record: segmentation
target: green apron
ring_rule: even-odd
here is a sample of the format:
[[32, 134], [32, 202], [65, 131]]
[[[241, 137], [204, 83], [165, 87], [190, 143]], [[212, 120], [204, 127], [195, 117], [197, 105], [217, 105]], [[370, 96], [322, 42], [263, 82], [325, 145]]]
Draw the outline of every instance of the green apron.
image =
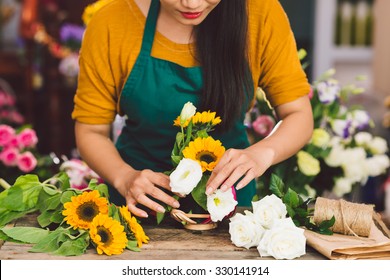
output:
[[[137, 170], [150, 169], [157, 172], [169, 171], [173, 168], [170, 158], [178, 127], [173, 126], [173, 122], [180, 113], [184, 103], [191, 101], [198, 109], [203, 85], [202, 71], [200, 67], [186, 68], [171, 62], [152, 57], [151, 53], [159, 10], [160, 4], [159, 0], [152, 0], [146, 21], [141, 50], [139, 55], [121, 93], [120, 105], [122, 110], [127, 117], [126, 123], [115, 145], [124, 161]], [[241, 119], [237, 121], [232, 129], [226, 133], [221, 134], [211, 132], [210, 135], [215, 139], [221, 140], [226, 149], [231, 148], [245, 148], [249, 145], [243, 120], [245, 116], [245, 110], [243, 110]], [[238, 205], [249, 206], [255, 193], [255, 181], [237, 192]], [[125, 201], [113, 187], [110, 187], [110, 198], [114, 203], [124, 205]]]

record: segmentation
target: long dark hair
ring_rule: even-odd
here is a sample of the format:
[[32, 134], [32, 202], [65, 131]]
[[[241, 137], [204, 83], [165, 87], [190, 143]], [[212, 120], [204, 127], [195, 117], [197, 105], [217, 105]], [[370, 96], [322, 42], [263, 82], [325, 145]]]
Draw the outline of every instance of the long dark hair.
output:
[[246, 0], [226, 0], [220, 2], [201, 24], [195, 28], [195, 37], [197, 48], [197, 58], [202, 66], [203, 70], [204, 88], [202, 102], [201, 106], [203, 110], [207, 110], [216, 111], [218, 115], [222, 118], [222, 122], [219, 128], [225, 131], [232, 127], [233, 124], [242, 111], [246, 96], [254, 93], [249, 91], [252, 79], [248, 72], [247, 41], [248, 18], [247, 13], [247, 4]]

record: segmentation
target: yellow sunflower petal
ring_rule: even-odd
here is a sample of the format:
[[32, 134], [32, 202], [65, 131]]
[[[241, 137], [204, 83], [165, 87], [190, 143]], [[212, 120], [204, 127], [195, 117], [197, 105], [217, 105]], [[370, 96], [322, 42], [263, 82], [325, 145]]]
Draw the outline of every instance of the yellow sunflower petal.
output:
[[124, 228], [120, 223], [107, 215], [103, 214], [99, 214], [92, 221], [89, 233], [92, 241], [95, 243], [98, 254], [102, 254], [103, 253], [107, 255], [121, 254], [126, 247], [128, 242]]
[[84, 229], [88, 229], [92, 221], [99, 213], [106, 214], [108, 213], [108, 202], [106, 198], [100, 196], [99, 192], [96, 190], [88, 192], [87, 191], [77, 196], [72, 196], [71, 201], [64, 204], [64, 209], [62, 212], [65, 221], [75, 229], [80, 228]]

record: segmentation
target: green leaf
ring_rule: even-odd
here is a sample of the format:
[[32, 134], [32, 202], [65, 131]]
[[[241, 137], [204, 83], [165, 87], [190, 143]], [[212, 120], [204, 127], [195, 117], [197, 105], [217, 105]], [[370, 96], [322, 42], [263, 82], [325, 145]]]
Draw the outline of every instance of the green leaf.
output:
[[270, 185], [269, 187], [271, 192], [280, 198], [282, 198], [284, 195], [284, 190], [285, 186], [283, 182], [280, 177], [274, 174], [271, 175]]
[[295, 216], [295, 212], [293, 208], [289, 205], [286, 205], [287, 212], [289, 217], [293, 218]]
[[139, 252], [142, 250], [137, 246], [137, 241], [135, 240], [129, 240], [127, 245], [126, 248], [132, 251]]
[[61, 194], [59, 193], [54, 194], [56, 195], [50, 196], [46, 194], [48, 193], [44, 192], [41, 192], [39, 196], [38, 202], [37, 206], [41, 212], [43, 212], [47, 210], [53, 210], [57, 208], [61, 203]]
[[73, 196], [77, 195], [76, 191], [74, 190], [70, 190], [70, 189], [65, 191], [61, 194], [61, 198], [60, 200], [62, 204], [65, 204], [66, 202], [70, 202], [72, 197]]
[[52, 196], [59, 193], [58, 190], [51, 188], [52, 187], [43, 186], [43, 191], [49, 195]]
[[333, 215], [332, 218], [329, 220], [325, 220], [321, 222], [318, 226], [320, 229], [325, 229], [329, 228], [333, 226], [335, 222], [335, 218]]
[[18, 240], [25, 243], [37, 243], [48, 236], [49, 235], [49, 231], [47, 230], [34, 227], [12, 227], [8, 228], [3, 228], [2, 231], [4, 233], [8, 236], [16, 240]]
[[166, 213], [165, 212], [163, 213], [157, 212], [156, 214], [157, 224], [160, 224], [162, 222], [164, 218]]
[[58, 241], [59, 240], [65, 236], [67, 231], [68, 233], [69, 231], [61, 227], [60, 227], [55, 230], [49, 233], [46, 237], [42, 239], [29, 250], [31, 252], [41, 252], [50, 253], [56, 251], [59, 247], [60, 245]]
[[286, 193], [283, 198], [283, 202], [287, 203], [287, 204], [293, 208], [296, 208], [299, 204], [299, 198], [297, 193], [291, 189], [288, 189]]
[[182, 156], [171, 156], [172, 163], [175, 165], [178, 165], [182, 158]]
[[100, 196], [108, 198], [109, 197], [108, 188], [106, 184], [97, 184], [97, 180], [95, 179], [91, 179], [88, 186], [91, 190], [97, 190], [99, 192]]
[[0, 227], [4, 226], [9, 223], [18, 218], [22, 217], [28, 213], [31, 212], [35, 211], [35, 209], [31, 209], [30, 211], [26, 211], [22, 212], [18, 211], [14, 211], [1, 207], [0, 208]]
[[51, 224], [51, 217], [53, 213], [53, 211], [43, 211], [37, 218], [38, 224], [43, 228], [44, 228]]
[[199, 205], [205, 210], [207, 211], [207, 195], [205, 194], [206, 188], [206, 184], [209, 178], [209, 175], [203, 175], [200, 181], [196, 187], [195, 187], [191, 193], [192, 196], [197, 203]]
[[53, 254], [57, 255], [68, 256], [75, 256], [82, 255], [86, 250], [89, 245], [89, 236], [87, 232], [74, 239], [70, 238], [71, 239], [66, 240], [60, 245], [58, 249], [53, 252]]
[[4, 202], [3, 206], [10, 210], [19, 211], [24, 211], [29, 210], [35, 207], [37, 203], [39, 194], [42, 189], [41, 183], [37, 182], [29, 182], [25, 180], [20, 180], [18, 179], [16, 183], [9, 189], [8, 194]]

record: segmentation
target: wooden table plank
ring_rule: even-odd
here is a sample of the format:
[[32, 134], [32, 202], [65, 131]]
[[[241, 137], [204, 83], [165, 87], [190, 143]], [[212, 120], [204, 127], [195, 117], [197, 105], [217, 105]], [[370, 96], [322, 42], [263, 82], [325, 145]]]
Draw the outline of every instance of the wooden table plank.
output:
[[[108, 259], [117, 260], [204, 260], [208, 259], [213, 260], [238, 260], [261, 259], [271, 260], [274, 258], [261, 258], [256, 248], [249, 249], [241, 248], [234, 246], [231, 242], [227, 223], [220, 223], [217, 229], [206, 231], [192, 231], [182, 228], [180, 224], [170, 218], [166, 218], [167, 222], [162, 225], [157, 226], [150, 224], [144, 225], [145, 232], [150, 238], [149, 243], [143, 245], [140, 252], [134, 252], [126, 250], [120, 255], [109, 256], [103, 255], [98, 255], [95, 249], [88, 249], [84, 255], [68, 257], [54, 255], [43, 253], [34, 253], [28, 252], [32, 245], [26, 244], [20, 244], [9, 242], [5, 242], [0, 249], [0, 260], [43, 260], [104, 260]], [[303, 260], [318, 260], [326, 258], [310, 247], [307, 247], [307, 254], [298, 259]], [[36, 223], [36, 218], [33, 214], [27, 217], [18, 221], [16, 226], [27, 226]]]

